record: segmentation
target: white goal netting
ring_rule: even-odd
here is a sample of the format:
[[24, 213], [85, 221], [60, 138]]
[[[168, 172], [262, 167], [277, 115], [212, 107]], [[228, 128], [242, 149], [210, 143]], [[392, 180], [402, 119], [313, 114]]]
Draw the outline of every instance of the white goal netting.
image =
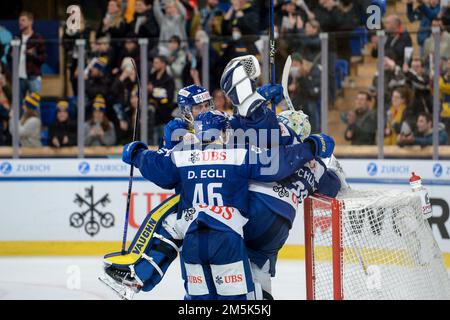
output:
[[[333, 299], [333, 281], [341, 281], [343, 299], [450, 299], [450, 281], [443, 261], [441, 252], [434, 238], [429, 224], [422, 216], [420, 197], [411, 192], [398, 191], [350, 190], [338, 194], [340, 221], [340, 243], [332, 240], [333, 224], [331, 202], [312, 197], [309, 203], [312, 209], [304, 214], [310, 214], [310, 225], [312, 233], [311, 256], [313, 275], [308, 281], [312, 282], [314, 299]], [[333, 266], [333, 248], [340, 257], [340, 264]]]

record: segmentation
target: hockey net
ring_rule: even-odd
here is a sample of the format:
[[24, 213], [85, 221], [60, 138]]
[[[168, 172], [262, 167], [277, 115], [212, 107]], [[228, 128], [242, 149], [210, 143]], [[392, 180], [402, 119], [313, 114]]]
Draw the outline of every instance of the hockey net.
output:
[[305, 200], [305, 239], [307, 299], [367, 299], [371, 300], [386, 299], [450, 299], [450, 281], [443, 261], [441, 252], [434, 238], [429, 224], [422, 216], [420, 197], [411, 192], [398, 191], [354, 190], [349, 189], [340, 193], [336, 199], [329, 198], [319, 195], [314, 195]]

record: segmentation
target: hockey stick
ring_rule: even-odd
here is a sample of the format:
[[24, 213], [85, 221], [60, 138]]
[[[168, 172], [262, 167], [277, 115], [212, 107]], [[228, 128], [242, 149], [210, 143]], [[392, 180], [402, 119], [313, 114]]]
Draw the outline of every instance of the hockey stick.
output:
[[[276, 51], [274, 35], [274, 0], [270, 0], [269, 23], [269, 28], [270, 26], [269, 33], [269, 64], [270, 68], [269, 73], [269, 79], [271, 84], [275, 84], [276, 80], [275, 77], [275, 55]], [[272, 109], [275, 113], [276, 109], [276, 106], [273, 102], [272, 105]]]
[[288, 84], [289, 74], [292, 62], [291, 56], [290, 54], [287, 58], [283, 69], [282, 78], [283, 95], [288, 106], [290, 110], [294, 111], [295, 110], [292, 102], [290, 98], [288, 88]]
[[[125, 247], [126, 245], [128, 227], [129, 213], [131, 199], [132, 186], [133, 182], [134, 166], [132, 164], [130, 167], [128, 190], [126, 208], [123, 237], [122, 242], [122, 248], [121, 252], [124, 256], [126, 253]], [[131, 58], [131, 61], [136, 74], [136, 79], [138, 87], [137, 91], [138, 97], [138, 105], [136, 109], [135, 119], [134, 124], [132, 141], [135, 141], [136, 139], [139, 115], [140, 103], [140, 89], [141, 85], [139, 75], [134, 59]]]

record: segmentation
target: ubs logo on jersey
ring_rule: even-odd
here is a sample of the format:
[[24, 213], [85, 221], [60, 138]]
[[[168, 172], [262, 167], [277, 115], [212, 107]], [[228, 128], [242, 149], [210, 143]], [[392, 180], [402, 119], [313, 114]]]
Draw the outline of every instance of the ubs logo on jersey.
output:
[[189, 158], [189, 161], [193, 164], [194, 164], [199, 161], [200, 161], [200, 153], [195, 151], [193, 152], [192, 152]]
[[279, 197], [281, 198], [285, 197], [289, 197], [289, 192], [285, 187], [280, 184], [276, 184], [278, 185], [273, 186], [273, 191], [278, 194]]
[[106, 207], [107, 204], [111, 202], [109, 199], [109, 194], [106, 194], [97, 201], [94, 198], [94, 187], [92, 186], [89, 188], [85, 188], [86, 192], [85, 196], [83, 197], [76, 192], [74, 202], [81, 208], [86, 208], [86, 210], [78, 212], [74, 212], [71, 214], [69, 219], [71, 227], [78, 228], [84, 227], [85, 232], [92, 237], [96, 235], [100, 231], [100, 227], [109, 228], [114, 226], [115, 219], [111, 212], [103, 212], [98, 209], [99, 206]]
[[241, 274], [231, 274], [233, 275], [217, 276], [216, 275], [215, 282], [219, 285], [221, 285], [225, 283], [227, 284], [234, 283], [239, 283], [243, 281], [243, 275]]
[[218, 285], [219, 285], [223, 284], [223, 280], [221, 276], [216, 276], [215, 281]]
[[187, 221], [193, 220], [194, 215], [196, 211], [194, 208], [190, 208], [188, 209], [184, 209], [183, 211], [184, 219]]
[[202, 284], [203, 282], [203, 277], [201, 276], [193, 276], [191, 275], [186, 278], [188, 278], [188, 282], [194, 284]]

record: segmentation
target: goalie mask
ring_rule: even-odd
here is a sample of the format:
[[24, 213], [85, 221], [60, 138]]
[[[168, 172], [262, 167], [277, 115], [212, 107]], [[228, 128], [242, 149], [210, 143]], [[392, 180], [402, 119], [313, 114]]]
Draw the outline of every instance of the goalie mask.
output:
[[180, 108], [183, 119], [191, 125], [193, 125], [194, 120], [197, 115], [202, 112], [213, 110], [214, 106], [212, 98], [208, 90], [202, 87], [195, 85], [191, 85], [184, 88], [180, 89], [177, 95], [177, 103], [179, 108]]
[[[237, 107], [244, 105], [248, 98], [254, 94], [256, 90], [256, 80], [261, 74], [259, 63], [255, 56], [251, 55], [244, 56], [235, 58], [230, 61], [225, 68], [220, 81], [220, 87], [230, 99], [233, 105]], [[247, 114], [240, 114], [244, 116]]]
[[309, 117], [304, 113], [300, 111], [287, 110], [282, 112], [277, 115], [278, 121], [284, 124], [293, 130], [300, 138], [302, 142], [310, 135], [311, 131], [311, 126], [309, 121]]

